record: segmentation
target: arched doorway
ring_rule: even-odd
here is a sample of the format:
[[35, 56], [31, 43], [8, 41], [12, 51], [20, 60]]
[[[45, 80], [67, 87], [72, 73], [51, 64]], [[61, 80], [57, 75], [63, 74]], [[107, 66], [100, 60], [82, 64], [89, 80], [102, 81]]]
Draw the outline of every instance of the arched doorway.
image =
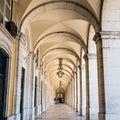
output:
[[4, 118], [5, 116], [6, 101], [6, 91], [7, 85], [6, 87], [7, 83], [7, 76], [6, 78], [7, 74], [7, 69], [6, 69], [8, 65], [7, 66], [8, 62], [8, 56], [4, 50], [0, 48], [0, 120]]

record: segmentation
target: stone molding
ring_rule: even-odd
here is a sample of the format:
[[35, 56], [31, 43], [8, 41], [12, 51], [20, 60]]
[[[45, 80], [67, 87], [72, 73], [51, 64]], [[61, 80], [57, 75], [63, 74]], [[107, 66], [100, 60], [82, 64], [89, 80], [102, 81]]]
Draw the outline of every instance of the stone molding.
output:
[[94, 53], [89, 53], [88, 55], [88, 59], [98, 59], [96, 57], [98, 56]]
[[116, 31], [103, 31], [96, 33], [94, 36], [93, 40], [94, 40], [96, 44], [101, 40], [104, 39], [104, 40], [107, 39], [120, 39], [120, 32]]
[[112, 32], [114, 31], [104, 31], [100, 32], [102, 39], [120, 39], [120, 32], [116, 31]]

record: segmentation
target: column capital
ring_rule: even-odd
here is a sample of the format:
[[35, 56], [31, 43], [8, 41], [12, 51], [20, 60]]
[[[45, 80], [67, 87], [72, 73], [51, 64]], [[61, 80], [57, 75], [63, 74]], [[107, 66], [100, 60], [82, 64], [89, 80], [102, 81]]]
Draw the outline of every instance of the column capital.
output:
[[31, 59], [30, 58], [34, 59], [34, 53], [33, 52], [29, 52], [25, 58], [27, 60]]
[[74, 74], [75, 75], [78, 73], [75, 71]]
[[33, 52], [29, 52], [28, 55], [29, 56], [33, 56], [33, 58], [35, 54]]
[[85, 60], [85, 61], [88, 60], [88, 53], [85, 53], [83, 57]]
[[27, 44], [26, 41], [25, 36], [22, 32], [18, 32], [18, 35], [16, 37], [18, 41], [25, 45]]
[[95, 41], [96, 45], [99, 41], [103, 40], [101, 38], [101, 36], [100, 32], [98, 32], [94, 35], [93, 40], [94, 41]]
[[82, 64], [78, 65], [78, 69], [80, 70], [81, 69], [81, 65]]

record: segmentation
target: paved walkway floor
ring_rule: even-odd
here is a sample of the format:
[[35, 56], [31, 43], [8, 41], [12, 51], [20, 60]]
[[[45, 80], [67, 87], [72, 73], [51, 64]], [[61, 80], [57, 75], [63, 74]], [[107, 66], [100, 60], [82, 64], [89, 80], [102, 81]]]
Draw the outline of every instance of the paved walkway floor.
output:
[[36, 120], [85, 120], [85, 118], [80, 116], [79, 115], [78, 113], [73, 110], [68, 106], [64, 104], [56, 104], [52, 106], [47, 110], [43, 113], [41, 113], [43, 114], [35, 119]]

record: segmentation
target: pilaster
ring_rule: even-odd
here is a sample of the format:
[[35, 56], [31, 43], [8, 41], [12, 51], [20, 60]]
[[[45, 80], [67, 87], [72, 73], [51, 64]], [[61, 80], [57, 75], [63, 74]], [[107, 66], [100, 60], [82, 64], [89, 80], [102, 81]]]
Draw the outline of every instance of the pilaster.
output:
[[80, 106], [79, 111], [81, 117], [82, 115], [82, 72], [81, 65], [78, 66], [79, 72], [79, 78], [80, 84], [79, 82], [80, 90], [79, 88], [80, 92], [79, 90], [80, 94], [80, 100], [79, 98], [80, 102]]
[[104, 69], [104, 78], [105, 100], [105, 119], [108, 120], [118, 120], [120, 115], [120, 110], [119, 108], [120, 104], [119, 100], [120, 102], [119, 92], [117, 91], [120, 91], [120, 73], [120, 54], [120, 32], [116, 31], [103, 31], [101, 32], [100, 32], [102, 40], [103, 59]]
[[83, 56], [85, 60], [85, 64], [86, 78], [86, 120], [89, 120], [90, 116], [89, 118], [90, 110], [90, 98], [89, 91], [90, 93], [89, 88], [89, 67], [88, 54], [87, 53]]
[[77, 76], [78, 74], [76, 69], [75, 75], [75, 79], [76, 83], [75, 81], [76, 85], [75, 83], [76, 89], [76, 112], [78, 112], [78, 81]]
[[98, 85], [99, 89], [98, 87], [99, 101], [99, 120], [105, 120], [105, 111], [106, 113], [105, 106], [105, 93], [104, 80], [104, 76], [103, 61], [103, 47], [102, 49], [103, 46], [101, 36], [102, 35], [98, 32], [99, 33], [96, 33], [93, 40], [94, 40], [96, 44], [97, 56], [97, 62], [98, 76]]
[[72, 105], [74, 111], [75, 109], [75, 82], [73, 76], [72, 78]]

